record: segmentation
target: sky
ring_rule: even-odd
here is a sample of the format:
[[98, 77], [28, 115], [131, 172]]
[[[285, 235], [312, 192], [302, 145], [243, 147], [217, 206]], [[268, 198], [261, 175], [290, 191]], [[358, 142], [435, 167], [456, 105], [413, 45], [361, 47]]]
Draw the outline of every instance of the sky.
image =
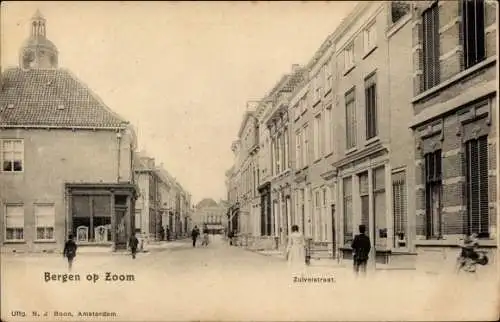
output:
[[327, 2], [87, 2], [50, 2], [9, 1], [1, 3], [1, 67], [18, 66], [18, 54], [21, 44], [29, 35], [29, 20], [38, 8], [47, 20], [47, 36], [59, 49], [59, 66], [70, 70], [102, 99], [111, 108], [133, 124], [137, 130], [139, 147], [171, 173], [192, 196], [194, 204], [204, 198], [226, 199], [225, 172], [233, 163], [233, 155], [230, 149], [231, 142], [236, 139], [247, 101], [260, 99], [276, 84], [283, 74], [290, 72], [292, 64], [306, 64], [322, 43], [354, 6], [356, 2], [333, 1]]

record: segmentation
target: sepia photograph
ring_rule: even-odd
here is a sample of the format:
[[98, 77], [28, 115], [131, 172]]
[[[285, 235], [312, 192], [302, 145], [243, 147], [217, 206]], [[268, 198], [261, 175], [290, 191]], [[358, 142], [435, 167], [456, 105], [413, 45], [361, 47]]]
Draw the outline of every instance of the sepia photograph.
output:
[[497, 0], [429, 0], [425, 1], [1, 1], [0, 14], [0, 321], [15, 321], [496, 321], [500, 320], [499, 207], [498, 17]]

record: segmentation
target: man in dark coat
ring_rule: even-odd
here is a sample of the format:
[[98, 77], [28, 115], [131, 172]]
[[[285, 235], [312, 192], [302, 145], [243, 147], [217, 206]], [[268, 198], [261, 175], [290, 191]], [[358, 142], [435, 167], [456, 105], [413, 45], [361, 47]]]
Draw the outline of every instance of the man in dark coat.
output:
[[365, 235], [366, 228], [365, 225], [359, 225], [359, 234], [355, 236], [355, 237], [351, 245], [353, 252], [353, 260], [354, 270], [357, 275], [361, 269], [362, 273], [366, 275], [366, 269], [370, 251], [371, 249], [371, 245], [369, 237]]
[[135, 259], [136, 257], [137, 249], [139, 242], [136, 236], [135, 237], [135, 233], [132, 233], [132, 234], [129, 241], [129, 246], [131, 250], [132, 258]]
[[68, 237], [68, 239], [65, 244], [63, 252], [63, 257], [66, 257], [68, 261], [68, 266], [70, 272], [71, 270], [73, 261], [76, 255], [77, 246], [73, 239], [73, 235], [71, 233]]
[[192, 231], [191, 234], [193, 245], [194, 248], [196, 245], [196, 241], [200, 233], [198, 228], [199, 227], [195, 226]]

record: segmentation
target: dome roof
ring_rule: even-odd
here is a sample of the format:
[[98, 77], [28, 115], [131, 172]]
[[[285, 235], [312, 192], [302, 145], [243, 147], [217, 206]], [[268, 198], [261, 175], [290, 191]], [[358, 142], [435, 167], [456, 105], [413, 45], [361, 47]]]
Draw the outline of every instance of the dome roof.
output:
[[57, 48], [54, 43], [45, 37], [30, 37], [24, 41], [21, 47], [22, 49], [23, 50], [27, 48], [34, 47], [41, 47], [52, 50], [52, 51], [57, 52], [58, 52]]
[[206, 198], [202, 200], [197, 204], [196, 208], [214, 207], [218, 206], [217, 202], [210, 198]]

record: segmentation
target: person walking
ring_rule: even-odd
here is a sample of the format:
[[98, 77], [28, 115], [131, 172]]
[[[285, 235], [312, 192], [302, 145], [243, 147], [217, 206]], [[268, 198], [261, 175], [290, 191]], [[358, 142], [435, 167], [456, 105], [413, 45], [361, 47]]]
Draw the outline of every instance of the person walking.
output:
[[371, 245], [369, 237], [365, 235], [366, 229], [366, 225], [359, 225], [359, 234], [356, 235], [351, 245], [353, 252], [353, 258], [354, 272], [358, 275], [360, 270], [366, 276], [366, 271], [369, 254], [371, 249]]
[[139, 242], [135, 234], [136, 233], [132, 233], [132, 234], [129, 241], [129, 245], [131, 252], [133, 260], [134, 259], [136, 258], [137, 249]]
[[209, 231], [207, 227], [204, 227], [203, 231], [203, 235], [202, 246], [208, 246], [209, 240], [209, 234], [208, 236]]
[[73, 235], [71, 234], [70, 234], [64, 246], [63, 253], [63, 257], [66, 257], [68, 261], [68, 268], [70, 272], [72, 269], [72, 265], [73, 261], [76, 256], [77, 245], [76, 244], [73, 239]]
[[233, 244], [233, 240], [234, 234], [232, 230], [231, 229], [228, 233], [229, 245], [232, 246]]
[[288, 266], [290, 269], [303, 270], [305, 267], [305, 259], [306, 261], [305, 254], [306, 256], [305, 248], [306, 244], [305, 242], [305, 238], [301, 232], [300, 233], [298, 225], [293, 225], [291, 228], [291, 233], [288, 239], [287, 247], [285, 256], [287, 260]]
[[196, 241], [199, 235], [199, 230], [197, 226], [195, 226], [192, 231], [191, 234], [193, 246], [194, 248], [196, 245]]

